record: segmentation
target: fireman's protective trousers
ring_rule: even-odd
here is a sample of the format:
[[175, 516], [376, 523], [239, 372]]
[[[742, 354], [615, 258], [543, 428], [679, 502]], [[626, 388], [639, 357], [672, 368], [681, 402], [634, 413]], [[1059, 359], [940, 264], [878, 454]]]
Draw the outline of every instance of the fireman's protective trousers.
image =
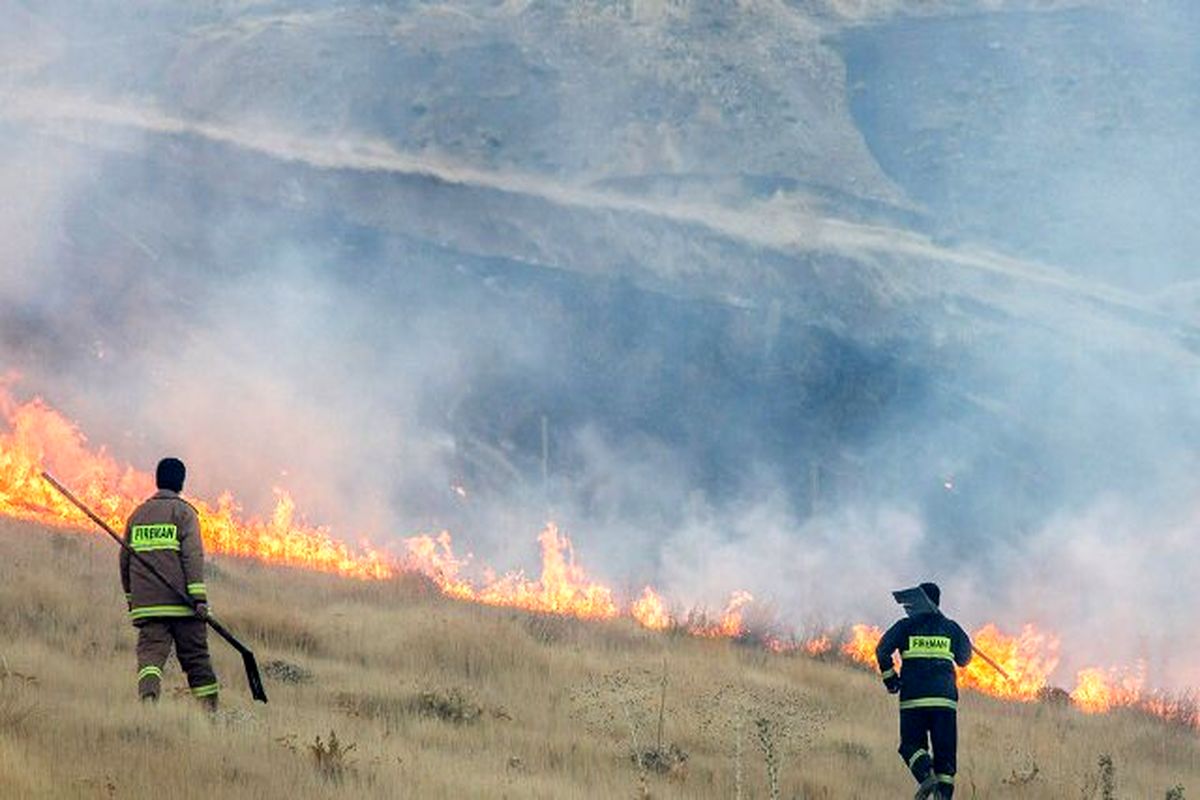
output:
[[925, 707], [901, 709], [900, 714], [900, 754], [919, 783], [932, 771], [938, 778], [941, 797], [952, 798], [956, 771], [957, 725], [957, 711], [953, 708]]
[[139, 695], [143, 698], [159, 696], [163, 667], [174, 642], [177, 658], [187, 677], [192, 694], [199, 698], [215, 696], [220, 688], [212, 666], [207, 647], [207, 626], [201, 619], [148, 619], [138, 624], [137, 658]]

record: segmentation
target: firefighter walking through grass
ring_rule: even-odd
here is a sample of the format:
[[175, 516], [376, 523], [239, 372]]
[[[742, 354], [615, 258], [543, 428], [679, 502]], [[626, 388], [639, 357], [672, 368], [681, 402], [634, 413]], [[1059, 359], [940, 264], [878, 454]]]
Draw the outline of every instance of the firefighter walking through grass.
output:
[[[952, 798], [956, 771], [957, 727], [957, 687], [955, 665], [965, 667], [972, 657], [972, 647], [968, 636], [958, 624], [939, 613], [940, 591], [935, 583], [921, 583], [920, 587], [936, 610], [900, 619], [885, 632], [875, 652], [888, 693], [899, 694], [900, 741], [899, 752], [919, 785], [914, 799]], [[900, 649], [901, 667], [898, 674], [893, 659], [893, 653]]]
[[193, 605], [183, 604], [177, 594], [124, 549], [120, 553], [120, 575], [131, 619], [138, 632], [137, 648], [138, 691], [141, 700], [156, 701], [160, 695], [162, 671], [173, 644], [180, 664], [186, 674], [191, 693], [212, 710], [216, 710], [219, 687], [207, 649], [207, 595], [204, 580], [204, 556], [197, 511], [180, 496], [186, 474], [185, 464], [174, 458], [166, 458], [159, 462], [156, 471], [157, 492], [134, 511], [125, 526], [124, 539], [140, 557], [149, 563], [181, 593], [192, 599]]

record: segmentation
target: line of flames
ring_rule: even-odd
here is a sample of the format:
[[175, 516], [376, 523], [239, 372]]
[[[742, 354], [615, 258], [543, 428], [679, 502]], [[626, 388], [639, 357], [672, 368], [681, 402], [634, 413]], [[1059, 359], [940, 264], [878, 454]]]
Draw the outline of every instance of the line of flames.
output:
[[[787, 638], [755, 630], [760, 627], [746, 620], [755, 598], [745, 590], [734, 593], [720, 614], [675, 614], [661, 595], [648, 586], [623, 609], [611, 587], [590, 579], [576, 560], [570, 539], [551, 522], [538, 537], [542, 553], [542, 571], [536, 579], [517, 571], [499, 575], [484, 570], [482, 579], [470, 578], [469, 559], [456, 556], [449, 532], [404, 538], [397, 550], [380, 550], [365, 540], [352, 547], [325, 527], [298, 520], [292, 496], [277, 488], [275, 510], [269, 520], [248, 519], [230, 493], [223, 493], [214, 504], [189, 497], [198, 510], [207, 551], [361, 579], [387, 579], [404, 572], [418, 572], [428, 577], [446, 596], [467, 601], [591, 619], [612, 619], [626, 615], [651, 631], [677, 630], [697, 637], [752, 640], [772, 651], [822, 657], [835, 654], [874, 668], [881, 629], [857, 624], [844, 633], [823, 632], [803, 638]], [[152, 476], [120, 464], [101, 449], [91, 450], [79, 428], [39, 398], [19, 404], [0, 383], [0, 414], [9, 430], [0, 432], [0, 515], [67, 529], [87, 528], [82, 514], [39, 477], [43, 469], [53, 472], [118, 530], [139, 501], [155, 491]], [[973, 632], [972, 640], [1012, 677], [1008, 681], [977, 658], [960, 672], [960, 685], [993, 696], [1028, 702], [1043, 697], [1058, 663], [1058, 639], [1029, 625], [1013, 636], [990, 624]], [[1136, 708], [1171, 719], [1181, 719], [1189, 703], [1145, 690], [1145, 665], [1132, 669], [1081, 669], [1069, 699], [1084, 712], [1099, 713], [1122, 707]]]

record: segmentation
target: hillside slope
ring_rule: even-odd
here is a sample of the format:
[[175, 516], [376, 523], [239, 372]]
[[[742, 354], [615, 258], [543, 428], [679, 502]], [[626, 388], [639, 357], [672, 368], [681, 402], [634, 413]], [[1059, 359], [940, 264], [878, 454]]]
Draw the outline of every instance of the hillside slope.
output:
[[[541, 525], [547, 509], [592, 540], [624, 543], [584, 554], [613, 574], [668, 583], [677, 594], [726, 593], [746, 581], [701, 558], [686, 583], [670, 574], [695, 526], [730, 530], [748, 507], [770, 506], [779, 538], [811, 548], [803, 524], [897, 510], [920, 521], [924, 536], [913, 561], [928, 563], [951, 551], [963, 583], [1001, 585], [978, 614], [1002, 604], [1017, 625], [1052, 604], [1029, 600], [1012, 575], [1036, 557], [1048, 526], [1117, 495], [1128, 498], [1138, 531], [1190, 518], [1199, 426], [1192, 382], [1198, 346], [1192, 291], [1164, 286], [1191, 273], [1190, 179], [1195, 126], [1192, 72], [1175, 64], [1197, 20], [1181, 0], [1100, 12], [1107, 2], [1017, 2], [983, 15], [975, 2], [797, 0], [730, 3], [606, 0], [565, 4], [471, 0], [449, 3], [127, 3], [114, 10], [66, 0], [35, 4], [0, 0], [0, 186], [11, 200], [0, 226], [0, 374], [13, 371], [125, 459], [150, 463], [166, 442], [180, 448], [208, 494], [230, 488], [259, 512], [274, 502], [266, 476], [282, 472], [312, 518], [364, 533], [451, 529], [494, 563], [512, 564], [511, 532]], [[753, 572], [754, 587], [807, 614], [793, 574]], [[741, 534], [740, 552], [761, 552], [765, 543]], [[656, 480], [629, 478], [650, 462]]]
[[[168, 666], [163, 702], [147, 709], [134, 700], [133, 633], [123, 618], [113, 546], [104, 539], [3, 521], [0, 532], [0, 796], [25, 798], [400, 797], [439, 798], [728, 798], [751, 798], [768, 797], [764, 741], [775, 751], [783, 798], [870, 798], [905, 796], [910, 784], [894, 752], [895, 706], [872, 675], [836, 662], [776, 656], [733, 644], [652, 634], [623, 623], [590, 624], [449, 602], [417, 581], [362, 583], [220, 558], [209, 582], [217, 613], [255, 647], [267, 673], [270, 705], [250, 703], [238, 662], [221, 642], [211, 643], [225, 688], [221, 714], [209, 721], [186, 695], [177, 665]], [[961, 711], [960, 795], [969, 798], [1101, 797], [1097, 759], [1110, 755], [1120, 797], [1161, 798], [1175, 785], [1200, 786], [1199, 746], [1193, 733], [1133, 714], [1092, 717], [1049, 704], [1014, 705], [968, 694]]]

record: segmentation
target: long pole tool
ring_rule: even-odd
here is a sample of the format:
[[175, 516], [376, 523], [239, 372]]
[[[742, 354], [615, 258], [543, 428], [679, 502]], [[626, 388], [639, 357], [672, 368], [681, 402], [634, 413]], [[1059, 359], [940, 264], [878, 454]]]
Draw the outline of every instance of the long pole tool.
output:
[[[196, 604], [194, 600], [182, 592], [128, 544], [123, 538], [64, 486], [47, 472], [43, 471], [40, 476], [71, 502], [112, 538], [134, 559], [138, 561], [145, 569], [173, 592], [181, 602], [194, 609]], [[227, 641], [242, 657], [251, 694], [254, 700], [266, 703], [267, 698], [255, 656], [251, 649], [241, 642], [211, 614], [206, 614], [204, 620], [219, 636]]]
[[[908, 589], [893, 591], [893, 596], [896, 601], [903, 606], [907, 614], [911, 616], [923, 613], [941, 614], [940, 610], [919, 586]], [[971, 646], [974, 653], [1006, 679], [1010, 682], [1014, 679], [996, 662], [972, 643]]]

